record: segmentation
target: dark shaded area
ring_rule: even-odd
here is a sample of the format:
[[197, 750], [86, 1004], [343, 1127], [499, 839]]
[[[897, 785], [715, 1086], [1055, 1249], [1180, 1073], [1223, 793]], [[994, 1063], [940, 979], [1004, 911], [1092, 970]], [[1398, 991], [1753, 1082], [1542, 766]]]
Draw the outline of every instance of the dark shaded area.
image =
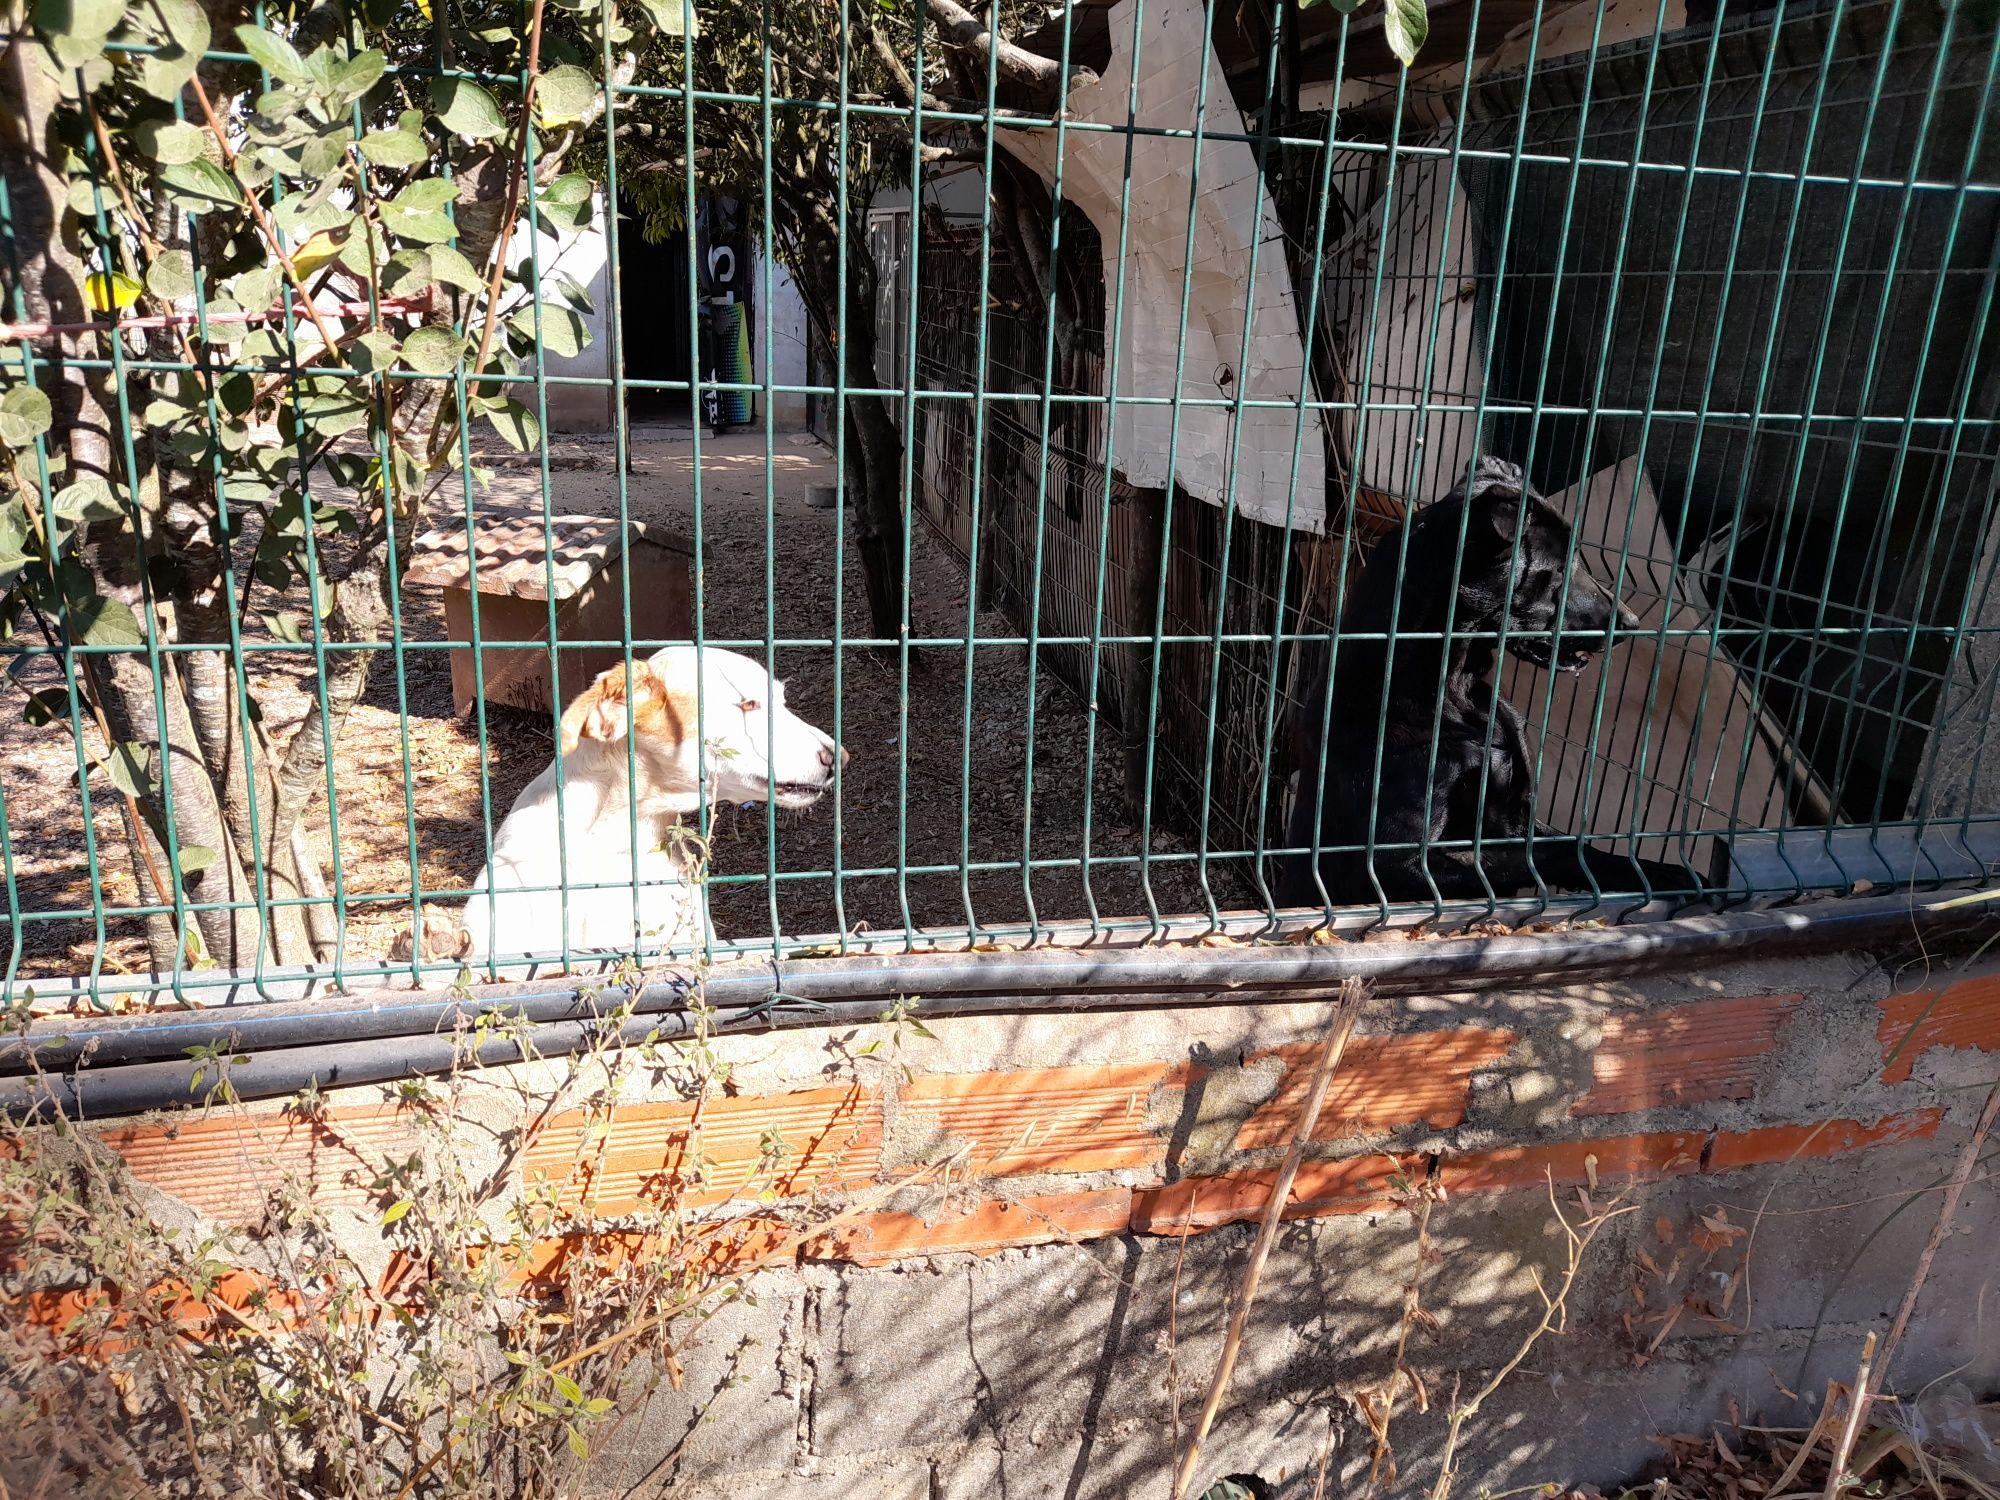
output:
[[[693, 335], [690, 318], [689, 243], [686, 233], [675, 234], [658, 243], [649, 243], [643, 232], [643, 216], [629, 200], [621, 196], [617, 224], [620, 281], [618, 301], [624, 369], [627, 381], [690, 382], [693, 365]], [[627, 416], [632, 419], [687, 418], [693, 409], [687, 389], [665, 390], [627, 387]]]
[[[1661, 44], [1650, 98], [1645, 87], [1651, 40], [1606, 51], [1593, 73], [1585, 59], [1492, 80], [1475, 92], [1466, 148], [1554, 157], [1550, 161], [1467, 160], [1461, 176], [1473, 205], [1491, 402], [1490, 449], [1525, 466], [1549, 494], [1638, 452], [1684, 562], [1710, 550], [1725, 625], [1761, 633], [1738, 663], [1848, 818], [1901, 817], [1908, 802], [1991, 512], [2000, 393], [1990, 302], [2000, 241], [2000, 194], [1953, 191], [1954, 184], [2000, 182], [2000, 146], [1973, 138], [1986, 98], [1990, 27], [1966, 15], [1948, 38], [1943, 15], [1869, 4], [1836, 16], [1829, 7], [1673, 36]], [[1594, 160], [1723, 169], [1703, 174], [1590, 164]]]

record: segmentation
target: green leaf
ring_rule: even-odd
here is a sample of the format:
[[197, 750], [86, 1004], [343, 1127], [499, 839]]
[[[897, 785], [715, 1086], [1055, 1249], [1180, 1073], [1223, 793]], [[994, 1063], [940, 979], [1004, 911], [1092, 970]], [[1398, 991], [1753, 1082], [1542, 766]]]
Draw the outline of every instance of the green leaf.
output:
[[402, 212], [438, 212], [454, 202], [457, 196], [457, 188], [454, 183], [438, 178], [428, 178], [411, 183], [389, 199], [387, 204]]
[[402, 358], [415, 371], [430, 375], [443, 375], [453, 371], [465, 353], [465, 340], [447, 328], [425, 325], [414, 330], [403, 341]]
[[121, 0], [41, 0], [34, 8], [33, 17], [36, 26], [54, 36], [103, 38], [115, 29], [124, 16], [125, 7]]
[[[269, 126], [277, 126], [294, 119], [305, 109], [310, 101], [303, 91], [290, 87], [281, 87], [260, 95], [253, 108], [259, 121]], [[282, 139], [282, 132], [273, 137]]]
[[241, 307], [262, 312], [268, 310], [276, 300], [283, 280], [283, 271], [274, 263], [264, 263], [240, 274], [230, 286], [230, 294]]
[[207, 137], [204, 131], [186, 121], [149, 119], [140, 123], [132, 132], [137, 143], [146, 155], [163, 165], [178, 165], [190, 162], [202, 156]]
[[469, 80], [456, 78], [434, 79], [430, 86], [430, 98], [438, 119], [450, 132], [468, 140], [489, 139], [506, 133], [506, 122], [493, 95], [480, 85]]
[[308, 75], [303, 62], [296, 50], [289, 42], [262, 28], [246, 24], [237, 27], [236, 34], [244, 50], [271, 75], [287, 83], [302, 84], [308, 81]]
[[178, 851], [180, 873], [185, 876], [194, 874], [214, 864], [219, 857], [217, 851], [210, 847], [192, 844], [181, 844]]
[[150, 772], [151, 750], [148, 746], [131, 742], [120, 742], [112, 747], [112, 753], [104, 760], [103, 764], [114, 786], [120, 791], [135, 797], [147, 797], [153, 792], [153, 785]]
[[151, 0], [165, 22], [168, 38], [166, 45], [143, 61], [140, 70], [140, 82], [145, 91], [160, 99], [174, 100], [193, 75], [210, 41], [210, 28], [207, 14], [191, 0]]
[[0, 444], [17, 449], [29, 446], [35, 439], [49, 430], [52, 424], [52, 406], [48, 395], [40, 389], [17, 384], [0, 397]]
[[371, 131], [361, 139], [359, 146], [364, 157], [373, 165], [390, 168], [410, 168], [423, 164], [429, 157], [429, 149], [423, 137], [415, 132], [397, 129]]
[[477, 292], [482, 289], [483, 283], [476, 269], [464, 254], [449, 245], [438, 244], [430, 247], [428, 253], [431, 271], [437, 280], [468, 292]]
[[433, 269], [434, 256], [443, 246], [424, 250], [405, 248], [395, 253], [383, 269], [382, 290], [390, 296], [412, 298], [420, 296], [434, 284], [436, 279]]
[[700, 34], [692, 0], [640, 0], [641, 5], [657, 28], [668, 35], [681, 36], [691, 28], [696, 35]]
[[371, 332], [360, 335], [349, 348], [347, 360], [355, 369], [372, 374], [386, 371], [394, 366], [399, 354], [397, 342], [393, 336], [385, 332]]
[[172, 43], [199, 55], [207, 51], [211, 38], [209, 17], [202, 5], [193, 0], [151, 0], [152, 7], [164, 24], [167, 36]]
[[299, 175], [317, 181], [336, 173], [345, 157], [349, 137], [345, 129], [325, 133], [305, 143], [299, 154]]
[[304, 644], [297, 618], [290, 613], [266, 614], [262, 617], [266, 625], [277, 640], [295, 645]]
[[216, 393], [218, 401], [223, 410], [233, 416], [241, 417], [249, 411], [254, 401], [255, 391], [255, 380], [248, 372], [239, 370], [219, 382]]
[[450, 218], [432, 208], [404, 205], [393, 199], [382, 202], [379, 206], [382, 224], [391, 233], [401, 239], [423, 244], [441, 243], [454, 237], [456, 229]]
[[340, 264], [364, 282], [374, 279], [375, 267], [385, 264], [389, 256], [389, 246], [386, 238], [376, 226], [368, 223], [361, 234], [350, 233], [341, 248], [338, 258]]
[[111, 518], [124, 514], [124, 506], [106, 480], [90, 475], [58, 491], [54, 497], [54, 511], [61, 520], [79, 523]]
[[541, 347], [548, 353], [565, 358], [573, 358], [590, 343], [589, 329], [580, 315], [568, 308], [544, 303], [520, 309], [508, 318], [508, 324], [532, 344], [536, 336], [536, 315], [539, 310]]
[[566, 1424], [565, 1429], [567, 1445], [576, 1458], [586, 1461], [589, 1457], [589, 1446], [575, 1426]]
[[589, 225], [592, 215], [592, 184], [589, 178], [581, 174], [571, 173], [559, 177], [536, 195], [536, 206], [548, 221], [559, 228], [575, 232]]
[[[70, 211], [83, 221], [94, 222], [98, 211], [99, 197], [96, 183], [90, 177], [80, 177], [71, 181], [66, 193], [66, 203]], [[107, 207], [109, 200], [107, 193], [106, 199]]]
[[195, 289], [194, 265], [191, 253], [185, 250], [166, 250], [161, 253], [148, 270], [146, 277], [147, 288], [156, 296], [170, 302], [192, 295]]
[[[16, 497], [0, 504], [0, 554], [21, 555], [27, 550], [31, 529], [24, 499]], [[21, 665], [18, 657], [15, 666]]]
[[486, 413], [487, 418], [502, 438], [518, 451], [526, 451], [539, 446], [542, 439], [538, 419], [518, 400], [509, 400], [502, 406]]
[[380, 1222], [384, 1227], [394, 1224], [407, 1214], [414, 1205], [414, 1200], [410, 1198], [401, 1198], [383, 1214]]
[[160, 181], [174, 201], [189, 212], [198, 213], [237, 207], [241, 200], [234, 183], [219, 166], [202, 157], [189, 162], [165, 167], [160, 174]]
[[545, 276], [545, 282], [550, 282], [569, 304], [586, 314], [594, 314], [594, 306], [585, 288], [565, 272], [555, 271]]
[[386, 70], [386, 56], [379, 50], [371, 48], [358, 53], [333, 69], [333, 96], [345, 104], [364, 94], [382, 78]]
[[326, 441], [367, 425], [370, 415], [370, 403], [366, 390], [352, 378], [323, 376], [299, 382], [295, 407], [286, 407], [280, 414], [280, 431], [288, 443], [296, 436], [296, 424], [302, 424], [317, 440]]
[[535, 84], [535, 102], [540, 124], [551, 129], [581, 120], [594, 103], [598, 92], [597, 84], [586, 70], [573, 64], [565, 64], [540, 75]]
[[1406, 68], [1412, 65], [1428, 37], [1429, 24], [1424, 0], [1384, 0], [1384, 25], [1385, 37], [1392, 51]]
[[584, 1399], [582, 1388], [574, 1379], [558, 1372], [551, 1372], [550, 1378], [558, 1393], [567, 1401], [573, 1405], [581, 1405]]
[[39, 691], [29, 696], [24, 711], [24, 717], [29, 726], [40, 727], [56, 721], [69, 721], [72, 711], [71, 696], [67, 688], [53, 688]]
[[587, 1415], [598, 1416], [611, 1410], [615, 1403], [610, 1398], [602, 1397], [596, 1397], [582, 1404]]
[[144, 645], [145, 637], [133, 612], [122, 601], [98, 595], [89, 595], [70, 604], [69, 617], [73, 632], [84, 644], [135, 646]]

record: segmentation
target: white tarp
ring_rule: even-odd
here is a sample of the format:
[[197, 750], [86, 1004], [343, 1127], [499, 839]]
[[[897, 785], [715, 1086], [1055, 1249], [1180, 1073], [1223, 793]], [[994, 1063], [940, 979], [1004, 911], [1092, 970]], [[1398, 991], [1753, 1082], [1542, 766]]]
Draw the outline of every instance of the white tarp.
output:
[[[1305, 387], [1300, 321], [1276, 210], [1264, 188], [1252, 146], [1240, 139], [1201, 141], [1198, 176], [1193, 138], [1131, 134], [1131, 195], [1123, 274], [1118, 263], [1120, 212], [1126, 178], [1127, 128], [1194, 130], [1203, 68], [1207, 73], [1204, 129], [1241, 137], [1248, 132], [1205, 34], [1203, 7], [1192, 0], [1148, 0], [1135, 112], [1127, 110], [1136, 5], [1122, 0], [1109, 13], [1111, 57], [1100, 81], [1068, 94], [1069, 118], [1117, 128], [1064, 132], [1063, 194], [1089, 216], [1102, 240], [1109, 356], [1111, 311], [1122, 290], [1123, 319], [1117, 370], [1106, 377], [1117, 397], [1172, 398], [1175, 384], [1191, 190], [1195, 220], [1181, 395], [1184, 401], [1242, 398], [1296, 403]], [[1232, 408], [1181, 406], [1175, 468], [1182, 489], [1217, 506], [1230, 495], [1232, 438], [1236, 441], [1232, 489], [1243, 515], [1274, 525], [1285, 524], [1297, 447], [1297, 492], [1288, 512], [1293, 526], [1319, 533], [1325, 517], [1324, 443], [1319, 412], [1308, 412], [1300, 433], [1297, 406]], [[1112, 463], [1134, 486], [1164, 488], [1175, 413], [1168, 405], [1125, 405], [1120, 400], [1111, 425]], [[1005, 148], [1052, 183], [1059, 133], [1041, 129], [1003, 134]], [[1254, 287], [1250, 267], [1252, 242], [1258, 242]], [[1244, 355], [1246, 303], [1252, 332]]]
[[[1364, 211], [1360, 228], [1330, 254], [1325, 293], [1346, 344], [1348, 392], [1367, 403], [1366, 413], [1344, 412], [1341, 417], [1358, 484], [1421, 507], [1463, 481], [1478, 450], [1476, 413], [1484, 378], [1475, 320], [1476, 276], [1471, 207], [1446, 158], [1418, 157], [1402, 162], [1386, 219], [1380, 202]], [[1447, 143], [1447, 133], [1423, 143]]]

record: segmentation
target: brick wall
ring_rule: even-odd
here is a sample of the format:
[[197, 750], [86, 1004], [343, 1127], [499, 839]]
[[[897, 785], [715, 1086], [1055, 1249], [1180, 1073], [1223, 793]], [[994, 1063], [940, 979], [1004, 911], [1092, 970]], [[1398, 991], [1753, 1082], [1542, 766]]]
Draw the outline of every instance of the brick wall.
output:
[[[1641, 1209], [1608, 1229], [1573, 1302], [1570, 1334], [1546, 1342], [1469, 1428], [1465, 1493], [1541, 1481], [1617, 1480], [1645, 1462], [1652, 1432], [1704, 1427], [1731, 1402], [1778, 1416], [1853, 1364], [1861, 1335], [1892, 1313], [1934, 1214], [1935, 1194], [1906, 1198], [1942, 1178], [2000, 1056], [2000, 977], [1894, 983], [1868, 957], [1840, 955], [1570, 989], [1371, 1001], [1296, 1179], [1236, 1383], [1209, 1451], [1218, 1465], [1298, 1480], [1330, 1437], [1336, 1481], [1365, 1472], [1370, 1445], [1348, 1397], [1386, 1375], [1415, 1239], [1390, 1183], [1398, 1171], [1441, 1187], [1423, 1301], [1438, 1323], [1409, 1349], [1436, 1404], [1504, 1359], [1541, 1309], [1534, 1287], [1561, 1259], [1549, 1194], [1630, 1192]], [[869, 1204], [751, 1277], [758, 1305], [730, 1307], [704, 1329], [679, 1390], [662, 1389], [619, 1454], [625, 1479], [735, 1495], [1120, 1496], [1163, 1483], [1171, 1430], [1198, 1408], [1247, 1243], [1293, 1131], [1324, 1007], [1276, 1004], [1146, 1013], [933, 1020], [929, 1040], [904, 1031], [893, 1064], [862, 1057], [872, 1029], [727, 1039], [735, 1091], [699, 1106], [704, 1185], [684, 1202], [710, 1210], [740, 1194], [777, 1138], [786, 1149], [758, 1207], [771, 1229], [731, 1243], [746, 1260], [781, 1243], [785, 1218]], [[337, 1098], [330, 1126], [269, 1111], [104, 1130], [166, 1215], [245, 1223], [259, 1216], [259, 1188], [294, 1173], [371, 1232], [365, 1155], [405, 1145], [409, 1126], [392, 1102], [362, 1089]], [[537, 1108], [538, 1069], [494, 1077], [479, 1133], [535, 1128], [507, 1168], [521, 1191], [552, 1183], [584, 1223], [628, 1214], [686, 1168], [694, 1104], [636, 1093], [609, 1118]], [[1906, 1385], [1965, 1363], [1972, 1384], [2000, 1377], [2000, 1344], [1981, 1324], [2000, 1216], [1981, 1184], [1943, 1251], [1898, 1375]], [[1435, 1410], [1398, 1424], [1405, 1471], [1421, 1478], [1439, 1433]], [[30, 1316], [66, 1318], [75, 1299], [53, 1290], [23, 1305]], [[556, 1275], [564, 1245], [540, 1245], [525, 1275]]]

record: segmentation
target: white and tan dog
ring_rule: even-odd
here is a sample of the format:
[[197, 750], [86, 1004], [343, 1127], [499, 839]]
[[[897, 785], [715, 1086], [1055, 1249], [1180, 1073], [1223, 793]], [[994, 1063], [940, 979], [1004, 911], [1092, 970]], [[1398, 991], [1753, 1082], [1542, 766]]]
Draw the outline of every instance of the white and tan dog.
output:
[[[458, 925], [425, 923], [426, 958], [559, 960], [565, 948], [574, 956], [698, 949], [710, 936], [706, 901], [677, 825], [698, 810], [705, 778], [708, 804], [769, 802], [786, 809], [807, 809], [828, 790], [848, 755], [830, 737], [785, 708], [783, 685], [749, 657], [714, 648], [671, 646], [632, 664], [629, 694], [623, 664], [603, 673], [569, 705], [562, 718], [561, 799], [558, 809], [558, 765], [553, 761], [522, 791], [494, 837], [491, 862], [476, 879]], [[407, 961], [412, 944], [407, 931], [398, 938], [392, 956]]]

